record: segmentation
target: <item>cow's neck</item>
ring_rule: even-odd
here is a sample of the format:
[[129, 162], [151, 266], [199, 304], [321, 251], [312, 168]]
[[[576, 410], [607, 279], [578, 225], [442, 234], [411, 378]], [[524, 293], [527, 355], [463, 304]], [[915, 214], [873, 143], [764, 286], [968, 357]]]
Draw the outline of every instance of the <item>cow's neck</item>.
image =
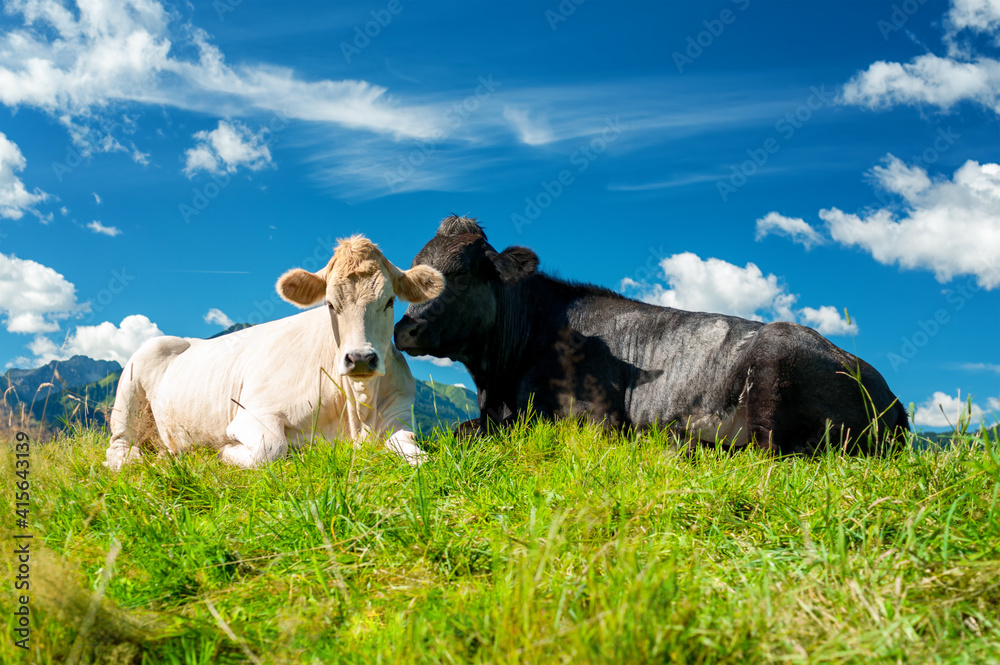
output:
[[540, 303], [547, 301], [546, 277], [535, 275], [515, 284], [505, 285], [496, 290], [497, 312], [496, 323], [482, 344], [468, 350], [469, 360], [465, 365], [477, 386], [481, 410], [488, 410], [494, 419], [503, 418], [504, 406], [512, 412], [516, 411], [516, 400], [520, 382], [532, 360], [529, 347], [545, 336], [546, 317], [535, 316], [534, 311]]

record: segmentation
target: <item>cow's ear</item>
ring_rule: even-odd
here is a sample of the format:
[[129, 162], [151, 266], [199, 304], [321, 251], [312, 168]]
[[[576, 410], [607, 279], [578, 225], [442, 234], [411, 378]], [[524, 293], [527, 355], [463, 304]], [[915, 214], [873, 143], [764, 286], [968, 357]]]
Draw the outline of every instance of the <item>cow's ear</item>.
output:
[[393, 285], [395, 294], [404, 300], [413, 303], [420, 303], [434, 298], [442, 292], [445, 286], [445, 278], [438, 270], [426, 265], [418, 265], [406, 271], [400, 271], [394, 276]]
[[530, 249], [520, 246], [510, 246], [494, 258], [494, 264], [502, 280], [506, 283], [514, 282], [536, 273], [539, 262], [538, 256]]
[[278, 295], [288, 302], [300, 308], [307, 308], [319, 304], [325, 296], [326, 288], [326, 280], [318, 274], [299, 268], [288, 271], [277, 280], [276, 289]]

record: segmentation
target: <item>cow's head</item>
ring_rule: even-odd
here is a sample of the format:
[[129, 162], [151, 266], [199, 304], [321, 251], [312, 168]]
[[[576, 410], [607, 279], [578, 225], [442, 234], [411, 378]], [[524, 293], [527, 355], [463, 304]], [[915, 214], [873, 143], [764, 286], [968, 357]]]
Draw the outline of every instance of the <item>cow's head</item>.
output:
[[279, 278], [275, 289], [281, 297], [296, 306], [305, 308], [324, 303], [330, 315], [339, 355], [336, 370], [340, 375], [348, 375], [361, 379], [384, 375], [386, 358], [390, 352], [394, 318], [393, 307], [395, 296], [415, 304], [437, 296], [444, 287], [444, 280], [440, 272], [428, 266], [417, 266], [403, 272], [386, 259], [374, 244], [362, 236], [357, 235], [346, 239], [340, 239], [332, 257], [326, 267], [315, 273], [300, 269], [290, 270]]
[[484, 231], [473, 218], [451, 216], [442, 221], [437, 233], [414, 258], [412, 270], [422, 266], [432, 267], [444, 274], [446, 286], [439, 296], [423, 304], [413, 303], [395, 327], [395, 341], [398, 348], [414, 355], [431, 355], [465, 362], [484, 341], [496, 323], [499, 299], [504, 288], [536, 272], [538, 264], [538, 256], [528, 248], [515, 246], [498, 253], [488, 242]]

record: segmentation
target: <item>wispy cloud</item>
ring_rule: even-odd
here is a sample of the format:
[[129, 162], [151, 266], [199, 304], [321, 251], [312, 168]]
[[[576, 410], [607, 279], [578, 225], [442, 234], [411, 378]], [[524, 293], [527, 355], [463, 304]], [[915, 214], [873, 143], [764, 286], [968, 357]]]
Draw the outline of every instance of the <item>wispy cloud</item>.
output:
[[92, 220], [87, 226], [87, 228], [96, 233], [106, 235], [110, 237], [114, 237], [119, 235], [123, 232], [118, 228], [114, 226], [106, 226], [97, 220]]
[[8, 139], [4, 133], [0, 131], [0, 218], [20, 219], [27, 212], [34, 212], [37, 204], [47, 199], [49, 195], [37, 189], [33, 192], [29, 192], [17, 174], [25, 168], [26, 161], [17, 145]]
[[503, 116], [511, 125], [522, 142], [528, 145], [542, 145], [553, 142], [554, 138], [552, 131], [544, 119], [532, 118], [528, 110], [517, 106], [505, 105], [503, 112]]
[[231, 319], [223, 312], [217, 308], [211, 308], [203, 317], [206, 323], [221, 325], [224, 329], [233, 326], [235, 322]]
[[178, 15], [153, 0], [105, 0], [81, 4], [75, 13], [54, 0], [8, 3], [7, 14], [21, 17], [24, 25], [0, 33], [0, 102], [10, 107], [31, 106], [47, 112], [66, 125], [75, 141], [89, 151], [131, 150], [138, 159], [143, 154], [121, 144], [125, 132], [108, 131], [98, 120], [115, 113], [119, 128], [131, 122], [122, 111], [130, 104], [149, 104], [188, 109], [218, 115], [237, 116], [276, 113], [304, 121], [330, 124], [397, 137], [428, 138], [439, 131], [436, 113], [419, 105], [403, 104], [391, 98], [386, 88], [360, 80], [307, 80], [293, 69], [267, 64], [230, 64], [205, 31], [178, 19]]
[[182, 273], [205, 274], [217, 274], [240, 275], [250, 274], [250, 271], [236, 271], [214, 270], [184, 269], [157, 269], [153, 271], [163, 272]]
[[961, 370], [972, 371], [983, 371], [992, 372], [1000, 374], [1000, 364], [978, 363], [964, 363], [959, 366]]
[[[480, 100], [470, 94], [480, 85], [471, 81], [469, 89], [432, 94], [422, 101], [426, 106], [439, 109], [442, 133], [429, 140], [391, 140], [383, 136], [340, 135], [331, 149], [328, 133], [316, 127], [301, 144], [311, 148], [318, 180], [340, 196], [351, 198], [372, 198], [400, 192], [442, 189], [469, 191], [490, 186], [512, 169], [538, 168], [541, 177], [556, 164], [565, 164], [574, 153], [595, 149], [604, 154], [610, 124], [623, 129], [614, 141], [615, 154], [623, 155], [659, 147], [667, 143], [762, 122], [771, 123], [795, 107], [798, 92], [771, 91], [763, 101], [755, 95], [716, 94], [697, 87], [669, 87], [659, 78], [625, 82], [604, 82], [582, 85], [512, 88], [499, 81], [494, 95]], [[684, 185], [686, 181], [611, 185], [611, 190], [640, 191]], [[719, 179], [719, 174], [695, 176], [690, 182]], [[475, 110], [455, 115], [455, 107]], [[456, 104], [464, 96], [475, 103]], [[527, 148], [517, 151], [511, 149], [513, 143]], [[620, 99], [629, 99], [629, 105], [621, 106]]]
[[808, 251], [813, 245], [822, 244], [827, 241], [822, 235], [810, 226], [802, 218], [790, 218], [773, 211], [756, 221], [756, 240], [760, 241], [769, 234], [783, 235], [790, 238], [794, 242], [801, 243]]
[[677, 187], [706, 182], [714, 182], [724, 175], [718, 173], [712, 174], [703, 174], [688, 176], [684, 176], [666, 180], [654, 182], [632, 184], [612, 183], [608, 185], [608, 191], [652, 191]]
[[[299, 70], [267, 63], [231, 62], [206, 32], [154, 0], [101, 0], [70, 11], [54, 0], [8, 4], [8, 15], [24, 24], [0, 32], [0, 104], [38, 108], [62, 122], [83, 151], [127, 151], [139, 162], [149, 159], [133, 142], [136, 106], [162, 106], [192, 110], [230, 119], [203, 137], [186, 155], [185, 171], [230, 169], [237, 164], [270, 164], [270, 155], [227, 162], [213, 134], [236, 127], [236, 119], [274, 116], [297, 122], [297, 134], [321, 137], [307, 145], [320, 180], [347, 197], [372, 197], [396, 192], [444, 188], [473, 188], [503, 175], [489, 170], [505, 160], [512, 169], [517, 160], [489, 153], [491, 149], [509, 149], [513, 144], [547, 148], [547, 159], [561, 159], [575, 148], [572, 142], [599, 141], [611, 118], [629, 127], [627, 134], [615, 142], [615, 151], [639, 150], [668, 141], [775, 118], [788, 111], [795, 94], [724, 91], [723, 80], [707, 86], [656, 78], [568, 85], [517, 87], [486, 72], [462, 87], [415, 96], [392, 96], [387, 88], [363, 80], [310, 79]], [[387, 174], [416, 167], [393, 187], [386, 186]]]
[[453, 367], [456, 363], [450, 359], [434, 357], [435, 356], [424, 355], [426, 356], [416, 356], [412, 358], [415, 360], [429, 362], [434, 365], [440, 367]]

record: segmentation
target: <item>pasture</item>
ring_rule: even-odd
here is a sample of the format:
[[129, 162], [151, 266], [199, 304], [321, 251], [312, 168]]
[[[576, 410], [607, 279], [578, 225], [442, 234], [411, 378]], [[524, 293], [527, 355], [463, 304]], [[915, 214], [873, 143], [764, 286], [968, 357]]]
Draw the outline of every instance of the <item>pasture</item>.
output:
[[[665, 433], [638, 438], [610, 436], [592, 426], [541, 424], [472, 443], [441, 434], [425, 441], [432, 460], [415, 470], [378, 446], [319, 445], [251, 472], [225, 466], [204, 450], [175, 460], [152, 460], [113, 474], [102, 466], [108, 433], [84, 429], [58, 442], [33, 447], [31, 455], [31, 648], [28, 654], [12, 646], [13, 615], [5, 611], [0, 663], [429, 663], [667, 662], [690, 663], [998, 662], [1000, 644], [1000, 442], [989, 434], [967, 437], [945, 450], [906, 451], [890, 458], [848, 458], [833, 452], [810, 458], [778, 459], [754, 452], [729, 455], [706, 449], [679, 455]], [[3, 456], [3, 607], [13, 607], [14, 463], [9, 447]]]

